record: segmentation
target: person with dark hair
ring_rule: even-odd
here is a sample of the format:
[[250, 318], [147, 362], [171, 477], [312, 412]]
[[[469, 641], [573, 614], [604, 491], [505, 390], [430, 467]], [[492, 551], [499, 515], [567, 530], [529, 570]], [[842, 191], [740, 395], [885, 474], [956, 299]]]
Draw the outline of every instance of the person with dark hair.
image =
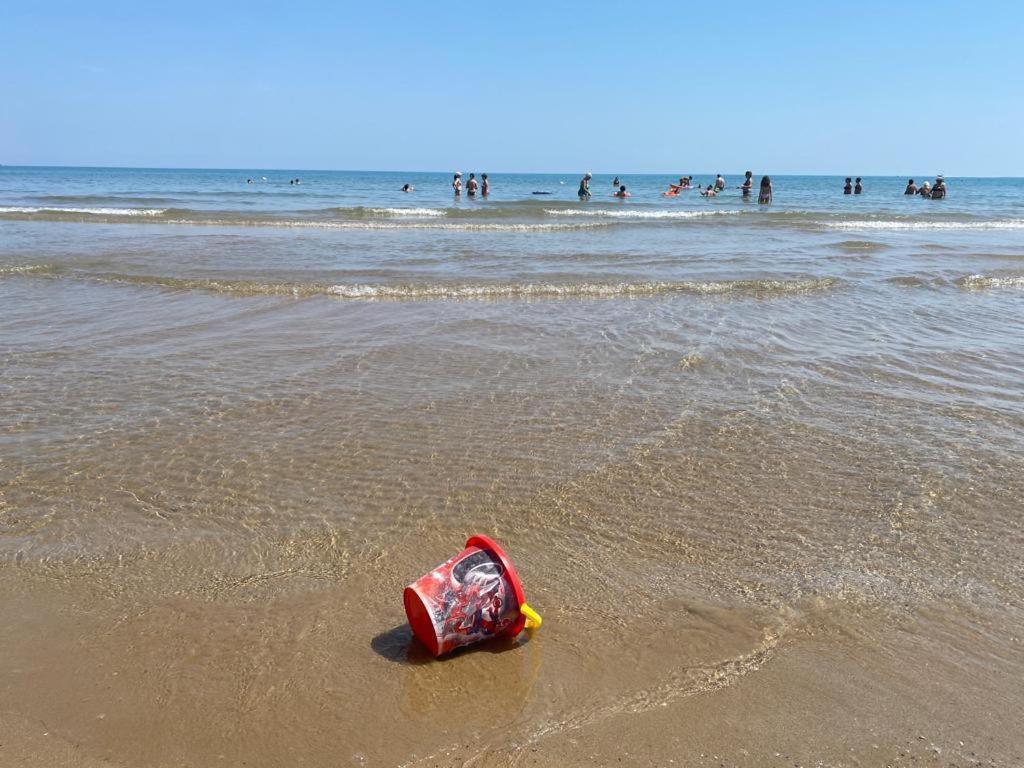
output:
[[486, 197], [489, 195], [490, 190], [490, 186], [488, 176], [485, 172], [481, 177], [482, 181], [481, 191], [483, 196]]
[[724, 190], [726, 185], [725, 181], [721, 174], [718, 174], [715, 181], [714, 186], [716, 192], [720, 192]]
[[751, 195], [753, 183], [752, 180], [753, 172], [748, 170], [745, 173], [744, 181], [739, 188], [742, 190], [742, 196], [745, 198]]
[[850, 177], [846, 177], [844, 186], [843, 191], [844, 195], [848, 195], [852, 194], [853, 189], [852, 184], [852, 180]]
[[914, 179], [910, 179], [905, 190], [904, 195], [917, 195], [917, 187], [915, 183]]
[[707, 188], [701, 191], [701, 195], [708, 198], [717, 196], [718, 193], [712, 184], [708, 184]]
[[615, 176], [615, 177], [612, 182], [612, 186], [616, 187], [620, 186], [620, 181], [618, 176]]
[[630, 197], [630, 194], [628, 193], [625, 185], [620, 185], [618, 191], [613, 194], [613, 196], [620, 198]]
[[854, 194], [858, 195], [862, 194], [863, 190], [862, 179], [858, 176], [855, 181]]
[[592, 174], [588, 172], [583, 177], [580, 182], [580, 185], [578, 191], [578, 197], [582, 200], [589, 200], [591, 196], [589, 185], [590, 181], [592, 178]]
[[462, 176], [461, 172], [455, 172], [453, 179], [452, 186], [455, 196], [457, 197], [461, 196], [462, 188]]
[[467, 193], [469, 197], [475, 197], [479, 184], [475, 178], [475, 174], [471, 172], [466, 187]]
[[401, 189], [400, 191], [407, 193], [411, 192], [415, 189], [414, 188], [411, 184], [407, 183], [405, 183]]
[[766, 175], [761, 178], [758, 202], [760, 204], [768, 204], [772, 203], [773, 191], [772, 183], [769, 176]]
[[944, 199], [946, 195], [946, 184], [943, 176], [939, 175], [936, 179], [935, 183], [932, 188], [930, 196], [932, 200]]

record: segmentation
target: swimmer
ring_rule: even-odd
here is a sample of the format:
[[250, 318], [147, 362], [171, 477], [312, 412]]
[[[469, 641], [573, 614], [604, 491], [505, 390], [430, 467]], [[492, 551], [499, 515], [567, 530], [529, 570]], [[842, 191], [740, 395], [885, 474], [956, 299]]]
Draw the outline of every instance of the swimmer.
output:
[[590, 199], [591, 195], [589, 184], [592, 178], [592, 174], [588, 172], [583, 177], [580, 182], [580, 185], [578, 191], [578, 196], [581, 200]]
[[846, 177], [845, 182], [843, 189], [843, 194], [848, 195], [852, 194], [853, 189], [852, 184], [852, 180], [850, 177]]
[[916, 185], [914, 179], [910, 179], [907, 185], [905, 190], [904, 195], [916, 195], [918, 190]]
[[930, 183], [926, 180], [919, 189], [917, 194], [925, 198], [930, 198], [932, 190]]
[[482, 179], [482, 185], [481, 190], [484, 197], [488, 197], [490, 190], [490, 186], [488, 176], [485, 172], [481, 177]]
[[619, 187], [620, 185], [620, 181], [618, 176], [617, 176], [613, 179], [612, 183], [612, 187]]
[[471, 197], [475, 197], [479, 184], [475, 178], [475, 174], [471, 172], [466, 186], [467, 194]]
[[407, 183], [405, 184], [404, 184], [400, 191], [407, 193], [414, 191], [414, 187], [411, 184]]
[[714, 187], [717, 193], [725, 189], [726, 185], [725, 181], [721, 174], [718, 174], [715, 181]]
[[749, 197], [751, 193], [753, 184], [752, 179], [753, 174], [749, 170], [745, 172], [745, 177], [743, 182], [739, 188], [742, 190], [742, 197]]
[[863, 193], [863, 187], [861, 178], [857, 177], [855, 181], [854, 194], [858, 195]]
[[943, 199], [946, 195], [946, 185], [943, 176], [939, 175], [936, 179], [931, 191], [930, 198], [934, 200]]
[[677, 196], [682, 189], [689, 189], [687, 177], [679, 177], [679, 184], [674, 184], [670, 183], [667, 191], [662, 194], [665, 196]]
[[626, 185], [620, 185], [618, 191], [612, 194], [614, 197], [623, 198], [629, 197], [631, 196], [627, 191]]
[[461, 196], [462, 188], [462, 176], [461, 172], [455, 172], [453, 179], [452, 186], [455, 196], [457, 197]]
[[773, 191], [772, 183], [769, 176], [766, 175], [761, 178], [758, 202], [760, 204], [768, 204], [772, 203]]
[[707, 197], [715, 197], [718, 193], [714, 187], [710, 183], [705, 190], [701, 191], [701, 195]]

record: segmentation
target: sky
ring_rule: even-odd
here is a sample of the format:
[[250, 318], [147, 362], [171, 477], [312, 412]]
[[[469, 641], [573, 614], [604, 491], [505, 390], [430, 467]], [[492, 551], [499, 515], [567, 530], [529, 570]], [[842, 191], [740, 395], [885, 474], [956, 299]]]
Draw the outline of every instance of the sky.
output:
[[499, 172], [738, 172], [749, 166], [768, 172], [865, 175], [940, 172], [950, 175], [1024, 176], [1024, 76], [1020, 65], [1024, 2], [801, 2], [756, 3], [679, 2], [353, 3], [340, 1], [122, 3], [0, 2], [0, 164], [436, 171], [470, 167]]

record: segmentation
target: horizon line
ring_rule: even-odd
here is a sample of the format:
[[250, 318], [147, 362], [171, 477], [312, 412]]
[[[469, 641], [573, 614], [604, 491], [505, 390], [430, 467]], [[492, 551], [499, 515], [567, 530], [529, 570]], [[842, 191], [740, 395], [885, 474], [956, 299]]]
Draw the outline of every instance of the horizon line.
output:
[[[0, 168], [38, 169], [57, 168], [108, 170], [222, 171], [241, 172], [251, 172], [367, 173], [453, 174], [454, 170], [435, 170], [335, 168], [236, 167], [155, 165], [151, 166], [121, 165], [81, 165], [56, 163], [48, 164], [10, 164], [0, 163]], [[656, 171], [558, 171], [527, 171], [477, 171], [491, 175], [571, 175], [588, 173], [605, 176], [656, 176], [677, 177], [678, 172]], [[771, 171], [770, 175], [785, 176], [833, 177], [844, 178], [850, 174], [846, 172], [815, 172]], [[980, 175], [941, 173], [947, 178], [1004, 179], [1018, 179], [1024, 176], [1004, 175]], [[897, 173], [859, 173], [862, 178], [878, 177], [908, 178], [920, 175], [909, 172]], [[694, 175], [713, 176], [719, 172], [694, 172]], [[723, 176], [743, 176], [744, 170], [732, 173], [724, 173]], [[924, 174], [923, 178], [933, 174]]]

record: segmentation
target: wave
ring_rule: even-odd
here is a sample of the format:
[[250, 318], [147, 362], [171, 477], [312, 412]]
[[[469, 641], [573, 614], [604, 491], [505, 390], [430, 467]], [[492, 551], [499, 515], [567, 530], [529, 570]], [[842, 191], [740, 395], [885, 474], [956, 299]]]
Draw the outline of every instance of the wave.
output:
[[13, 276], [31, 274], [46, 274], [52, 272], [53, 268], [48, 265], [11, 265], [7, 266], [0, 266], [0, 277], [7, 276]]
[[833, 247], [846, 251], [853, 252], [869, 252], [887, 249], [888, 245], [876, 241], [850, 240], [846, 240], [833, 244]]
[[835, 221], [821, 222], [824, 227], [832, 229], [868, 229], [891, 230], [947, 230], [1024, 229], [1024, 220], [1020, 219], [1010, 220], [972, 221], [924, 221], [902, 220], [865, 220]]
[[100, 216], [158, 216], [166, 213], [170, 209], [148, 208], [89, 207], [0, 206], [0, 214], [48, 214], [63, 215], [70, 214]]
[[327, 290], [330, 295], [350, 299], [426, 299], [449, 298], [459, 299], [514, 298], [604, 298], [650, 296], [669, 294], [722, 295], [735, 294], [753, 296], [782, 295], [808, 293], [832, 289], [840, 283], [836, 278], [811, 278], [788, 280], [677, 281], [658, 281], [603, 283], [502, 283], [392, 285], [353, 284], [332, 286]]
[[972, 291], [1002, 288], [1024, 288], [1024, 275], [994, 276], [989, 276], [978, 274], [963, 276], [956, 281], [956, 285], [962, 289]]
[[830, 290], [841, 284], [837, 278], [751, 279], [744, 280], [690, 281], [584, 282], [570, 283], [543, 282], [537, 283], [468, 283], [454, 282], [391, 284], [330, 284], [293, 282], [269, 283], [256, 280], [175, 277], [121, 273], [93, 273], [76, 270], [63, 270], [43, 265], [4, 268], [12, 274], [43, 273], [51, 277], [162, 288], [180, 291], [203, 291], [242, 296], [285, 296], [298, 298], [318, 296], [329, 296], [341, 299], [378, 300], [492, 299], [624, 298], [679, 294], [706, 296], [737, 296], [759, 298], [815, 293]]
[[650, 220], [661, 219], [688, 219], [749, 213], [742, 210], [684, 211], [672, 210], [633, 210], [581, 209], [544, 209], [544, 214], [560, 216], [602, 217], [620, 219]]

